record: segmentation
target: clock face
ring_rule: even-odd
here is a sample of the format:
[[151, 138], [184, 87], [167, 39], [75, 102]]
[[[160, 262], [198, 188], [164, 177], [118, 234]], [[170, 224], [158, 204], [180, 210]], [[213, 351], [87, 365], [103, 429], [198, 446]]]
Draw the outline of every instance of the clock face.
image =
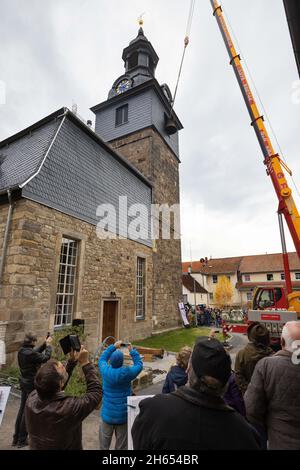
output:
[[116, 93], [119, 94], [126, 92], [131, 86], [131, 80], [129, 79], [124, 79], [117, 85], [116, 89]]

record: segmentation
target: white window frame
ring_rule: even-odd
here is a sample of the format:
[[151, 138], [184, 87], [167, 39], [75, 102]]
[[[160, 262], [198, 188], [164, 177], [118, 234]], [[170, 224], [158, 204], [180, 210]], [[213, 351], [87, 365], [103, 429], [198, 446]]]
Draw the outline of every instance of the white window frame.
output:
[[296, 280], [300, 280], [300, 272], [296, 272], [295, 274], [295, 278]]
[[[57, 285], [54, 324], [54, 328], [60, 328], [71, 325], [74, 313], [76, 289], [77, 266], [78, 258], [79, 244], [77, 240], [71, 239], [63, 236], [61, 247], [58, 281]], [[66, 253], [62, 250], [67, 246]], [[74, 244], [74, 246], [70, 245]]]
[[136, 305], [135, 314], [136, 320], [145, 320], [146, 312], [146, 258], [138, 256], [136, 260]]
[[251, 282], [251, 275], [249, 274], [245, 274], [244, 277], [245, 282]]
[[213, 284], [217, 284], [218, 282], [218, 275], [212, 275], [212, 278]]
[[[266, 275], [268, 283], [269, 282], [273, 282], [274, 280], [274, 274], [270, 273], [267, 273]], [[272, 279], [268, 279], [268, 276], [272, 276]]]

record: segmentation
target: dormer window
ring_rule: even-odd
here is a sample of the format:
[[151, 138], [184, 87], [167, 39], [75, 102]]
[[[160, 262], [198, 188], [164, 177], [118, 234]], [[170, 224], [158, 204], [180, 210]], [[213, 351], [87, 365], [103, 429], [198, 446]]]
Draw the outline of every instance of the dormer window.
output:
[[117, 126], [115, 127], [120, 126], [128, 122], [128, 104], [125, 105], [120, 107], [116, 109], [116, 117], [115, 124]]

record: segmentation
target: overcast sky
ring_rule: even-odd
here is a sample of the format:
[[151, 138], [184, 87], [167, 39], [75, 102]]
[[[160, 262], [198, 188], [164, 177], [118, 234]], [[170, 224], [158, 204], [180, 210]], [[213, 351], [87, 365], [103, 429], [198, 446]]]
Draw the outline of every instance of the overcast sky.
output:
[[[182, 221], [182, 242], [183, 260], [190, 260], [190, 245], [194, 260], [207, 256], [220, 257], [279, 252], [281, 248], [276, 214], [277, 202], [271, 182], [266, 175], [263, 159], [233, 72], [228, 63], [227, 53], [208, 0], [196, 0], [196, 5], [190, 45], [187, 54], [175, 108], [184, 126], [180, 134]], [[182, 50], [190, 1], [186, 0], [82, 0], [0, 0], [1, 21], [0, 78], [6, 85], [6, 104], [0, 106], [0, 141], [63, 106], [71, 108], [73, 102], [77, 102], [79, 114], [86, 119], [95, 117], [88, 108], [107, 99], [108, 92], [116, 78], [123, 73], [122, 51], [136, 35], [138, 30], [137, 17], [145, 12], [144, 33], [152, 43], [160, 58], [156, 76], [160, 83], [167, 83], [174, 91]], [[222, 4], [239, 41], [240, 49], [247, 62], [288, 163], [293, 170], [296, 181], [300, 187], [300, 168], [299, 164], [300, 134], [299, 129], [300, 105], [292, 101], [293, 86], [298, 76], [282, 0], [224, 0]], [[289, 250], [295, 250], [287, 232]]]

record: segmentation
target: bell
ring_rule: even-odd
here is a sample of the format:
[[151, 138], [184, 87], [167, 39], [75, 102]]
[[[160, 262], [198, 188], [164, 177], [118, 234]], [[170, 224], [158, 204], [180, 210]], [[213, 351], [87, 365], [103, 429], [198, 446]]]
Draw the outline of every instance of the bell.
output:
[[170, 118], [168, 118], [166, 122], [166, 124], [165, 128], [168, 135], [172, 135], [176, 133], [177, 131], [178, 130], [175, 122], [174, 119]]

